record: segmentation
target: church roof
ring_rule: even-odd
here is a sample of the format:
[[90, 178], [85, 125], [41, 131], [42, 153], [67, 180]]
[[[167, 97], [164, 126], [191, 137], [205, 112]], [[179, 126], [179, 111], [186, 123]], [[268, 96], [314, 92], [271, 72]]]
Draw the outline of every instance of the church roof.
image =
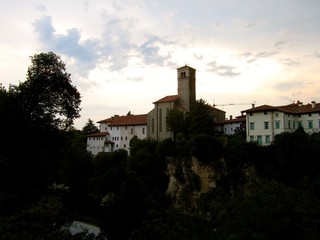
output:
[[173, 102], [177, 101], [179, 98], [179, 96], [177, 95], [169, 95], [171, 96], [167, 96], [160, 99], [154, 102], [155, 103], [160, 103]]

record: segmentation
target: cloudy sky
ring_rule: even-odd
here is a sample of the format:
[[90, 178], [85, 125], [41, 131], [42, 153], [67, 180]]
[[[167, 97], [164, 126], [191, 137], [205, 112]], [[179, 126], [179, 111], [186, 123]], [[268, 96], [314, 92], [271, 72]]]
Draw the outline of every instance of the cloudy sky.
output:
[[1, 26], [0, 45], [0, 72], [1, 82], [5, 87], [25, 80], [27, 69], [31, 62], [29, 57], [36, 53], [52, 51], [61, 56], [75, 85], [82, 95], [82, 105], [81, 118], [75, 121], [76, 128], [82, 128], [89, 118], [96, 122], [116, 114], [122, 115], [130, 111], [134, 114], [148, 113], [153, 107], [153, 102], [167, 95], [177, 94], [177, 79], [176, 69], [186, 64], [197, 69], [197, 99], [201, 98], [212, 104], [235, 104], [224, 106], [217, 106], [225, 111], [227, 115], [240, 115], [240, 111], [249, 108], [251, 103], [277, 105], [283, 105], [299, 100], [305, 103], [320, 100], [320, 0], [227, 0], [222, 1], [210, 0], [120, 0], [116, 1], [102, 0], [12, 0], [8, 1], [0, 0], [1, 6], [0, 22]]

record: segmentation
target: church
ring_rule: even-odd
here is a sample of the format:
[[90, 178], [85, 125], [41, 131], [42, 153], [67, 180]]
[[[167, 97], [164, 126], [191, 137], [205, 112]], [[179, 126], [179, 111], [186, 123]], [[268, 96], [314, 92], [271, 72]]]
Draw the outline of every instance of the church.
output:
[[[185, 113], [190, 111], [194, 102], [196, 101], [196, 69], [195, 69], [186, 65], [177, 69], [178, 95], [172, 95], [166, 96], [154, 102], [153, 101], [154, 107], [147, 115], [147, 137], [153, 139], [160, 141], [169, 138], [173, 138], [173, 133], [169, 131], [168, 127], [166, 123], [166, 118], [168, 113], [170, 109], [176, 108]], [[223, 121], [225, 118], [225, 112], [216, 108], [212, 107], [213, 116], [215, 121]]]

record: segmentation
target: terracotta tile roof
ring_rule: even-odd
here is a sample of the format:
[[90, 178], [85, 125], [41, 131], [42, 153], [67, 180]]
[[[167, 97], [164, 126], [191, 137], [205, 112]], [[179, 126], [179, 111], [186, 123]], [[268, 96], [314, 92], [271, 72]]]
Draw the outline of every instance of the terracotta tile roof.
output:
[[215, 110], [222, 112], [226, 112], [222, 110], [210, 105], [208, 105], [210, 109]]
[[255, 112], [268, 111], [272, 111], [277, 110], [277, 107], [272, 106], [268, 105], [261, 105], [261, 106], [249, 109], [242, 111], [243, 112]]
[[114, 117], [110, 117], [112, 118], [108, 118], [103, 120], [98, 121], [97, 123], [108, 123], [112, 122]]
[[138, 115], [134, 115], [122, 116], [117, 116], [113, 117], [112, 121], [110, 121], [109, 126], [117, 126], [134, 125], [147, 125], [147, 114], [142, 114]]
[[235, 118], [231, 119], [228, 119], [222, 122], [218, 122], [215, 124], [223, 124], [234, 123], [238, 123], [245, 122], [246, 121], [246, 117], [244, 114], [243, 116], [239, 116]]
[[111, 134], [108, 132], [95, 132], [97, 133], [88, 134], [87, 137], [101, 137], [106, 136]]
[[174, 102], [178, 100], [179, 98], [179, 96], [177, 95], [169, 95], [171, 96], [167, 96], [160, 99], [154, 102], [155, 103], [161, 103], [170, 102]]
[[320, 114], [320, 103], [308, 104], [304, 105], [301, 103], [292, 103], [292, 104], [281, 106], [274, 106], [264, 105], [246, 110], [245, 110], [241, 112], [245, 112], [249, 113], [252, 112], [271, 111], [280, 111], [285, 113], [298, 114], [304, 114], [308, 113], [319, 112]]

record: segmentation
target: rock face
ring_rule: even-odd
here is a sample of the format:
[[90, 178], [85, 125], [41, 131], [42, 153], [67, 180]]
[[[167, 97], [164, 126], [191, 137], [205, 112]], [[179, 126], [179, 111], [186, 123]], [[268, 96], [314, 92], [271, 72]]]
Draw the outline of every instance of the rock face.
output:
[[215, 170], [212, 165], [204, 165], [199, 162], [194, 156], [189, 160], [185, 160], [169, 159], [167, 167], [167, 173], [169, 177], [169, 182], [168, 186], [167, 193], [173, 200], [175, 207], [180, 208], [178, 209], [186, 210], [193, 207], [195, 200], [200, 197], [201, 194], [207, 192], [216, 187], [216, 181], [221, 177], [221, 173], [216, 171]]

